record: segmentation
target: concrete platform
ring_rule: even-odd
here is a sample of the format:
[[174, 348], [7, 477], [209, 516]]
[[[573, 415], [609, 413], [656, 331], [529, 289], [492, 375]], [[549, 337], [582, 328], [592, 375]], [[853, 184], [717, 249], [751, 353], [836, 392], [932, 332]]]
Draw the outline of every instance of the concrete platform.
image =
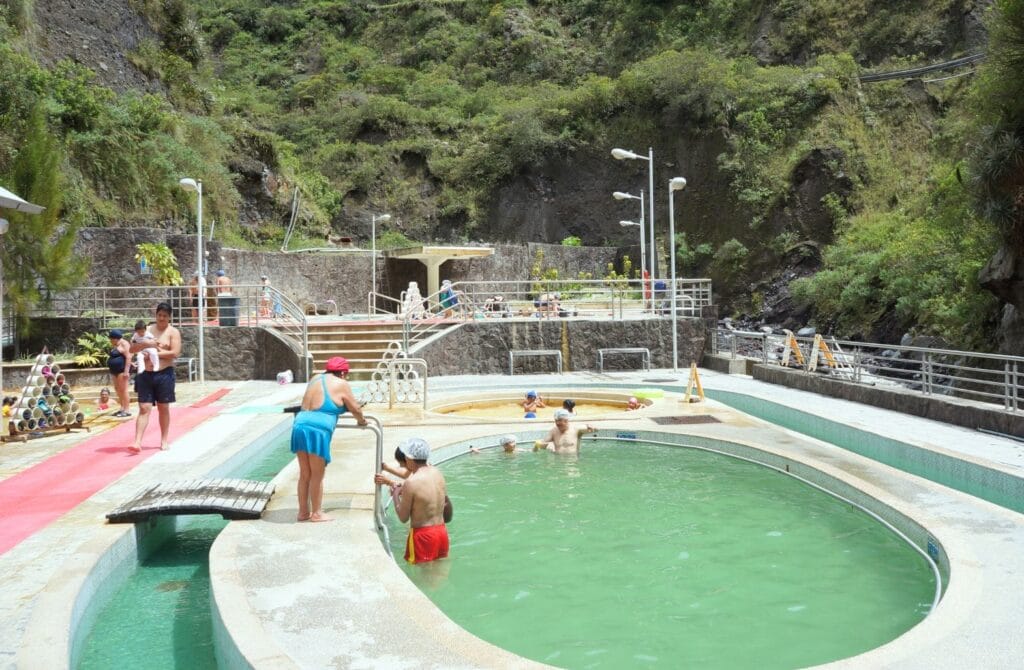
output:
[[[326, 508], [337, 520], [324, 524], [295, 524], [297, 467], [293, 461], [274, 481], [278, 489], [262, 520], [232, 523], [220, 535], [210, 554], [220, 649], [226, 666], [266, 668], [493, 668], [544, 667], [479, 640], [439, 613], [386, 553], [373, 520], [375, 444], [370, 434], [339, 430], [335, 439], [333, 464], [328, 468]], [[1024, 637], [1019, 633], [1024, 603], [1024, 515], [746, 415], [713, 401], [700, 406], [682, 405], [671, 395], [663, 406], [627, 423], [630, 430], [726, 441], [762, 453], [767, 461], [787, 464], [879, 512], [917, 543], [933, 538], [950, 578], [939, 606], [922, 623], [889, 644], [862, 655], [830, 664], [837, 668], [1018, 668], [1024, 655]], [[104, 523], [103, 515], [144, 484], [186, 477], [216, 476], [252, 440], [286, 430], [291, 417], [259, 410], [296, 402], [304, 387], [245, 381], [220, 401], [224, 411], [46, 528], [0, 556], [0, 668], [65, 668], [82, 601], [132, 549], [133, 530]], [[702, 370], [704, 388], [739, 393], [789, 406], [850, 427], [985, 466], [1011, 477], [1024, 477], [1024, 443], [818, 395]], [[638, 373], [450, 377], [430, 380], [431, 400], [502, 388], [634, 388], [686, 383], [688, 374], [658, 370]], [[410, 409], [388, 413], [368, 408], [384, 420], [385, 455], [405, 436], [425, 436], [438, 452], [465, 450], [467, 441], [509, 432], [524, 434], [541, 429], [535, 422], [464, 424]], [[661, 427], [651, 420], [657, 413], [712, 412], [721, 423]], [[0, 471], [9, 476], [17, 472], [0, 450]], [[13, 459], [18, 464], [38, 462], [26, 454]], [[598, 428], [613, 428], [619, 420], [600, 420]]]

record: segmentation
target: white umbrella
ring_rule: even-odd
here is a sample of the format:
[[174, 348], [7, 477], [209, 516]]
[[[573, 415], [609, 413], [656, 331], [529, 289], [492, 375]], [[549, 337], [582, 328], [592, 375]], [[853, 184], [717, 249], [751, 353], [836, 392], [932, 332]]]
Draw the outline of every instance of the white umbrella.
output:
[[5, 208], [27, 213], [32, 214], [40, 214], [45, 208], [28, 202], [11, 192], [0, 186], [0, 208]]

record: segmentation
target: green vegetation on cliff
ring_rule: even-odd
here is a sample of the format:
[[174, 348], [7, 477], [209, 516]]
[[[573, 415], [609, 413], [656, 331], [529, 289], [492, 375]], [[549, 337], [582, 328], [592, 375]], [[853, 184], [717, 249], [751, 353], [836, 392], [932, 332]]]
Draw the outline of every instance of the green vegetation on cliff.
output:
[[[899, 67], [962, 54], [970, 37], [962, 23], [973, 7], [967, 0], [933, 0], [882, 7], [866, 0], [654, 2], [647, 0], [400, 0], [389, 4], [355, 0], [196, 0], [131, 0], [157, 36], [132, 50], [131, 61], [159, 85], [160, 93], [112, 92], [84, 66], [63, 62], [48, 71], [26, 55], [32, 20], [27, 3], [12, 3], [0, 36], [0, 175], [10, 174], [28, 118], [41, 109], [64, 152], [64, 217], [76, 226], [184, 220], [191, 200], [176, 185], [182, 175], [203, 177], [206, 209], [229, 239], [259, 245], [280, 243], [293, 188], [304, 194], [300, 235], [312, 238], [343, 232], [368, 209], [400, 213], [412, 238], [487, 238], [488, 209], [501, 187], [554, 159], [570, 165], [579, 156], [606, 155], [611, 138], [664, 138], [683, 124], [693, 136], [721, 142], [713, 167], [727, 197], [721, 204], [727, 238], [691, 239], [680, 261], [721, 281], [726, 306], [739, 314], [760, 306], [759, 278], [769, 281], [793, 249], [822, 248], [823, 271], [793, 287], [797, 297], [813, 307], [819, 325], [869, 335], [879, 321], [983, 345], [996, 304], [977, 284], [977, 272], [996, 247], [994, 228], [977, 215], [955, 176], [974, 131], [969, 78], [928, 85], [895, 83], [861, 86], [856, 79], [861, 65]], [[806, 230], [792, 204], [794, 171], [817, 151], [824, 151], [826, 173], [844, 187], [811, 203], [829, 212], [831, 231]], [[261, 175], [277, 179], [272, 190]]]

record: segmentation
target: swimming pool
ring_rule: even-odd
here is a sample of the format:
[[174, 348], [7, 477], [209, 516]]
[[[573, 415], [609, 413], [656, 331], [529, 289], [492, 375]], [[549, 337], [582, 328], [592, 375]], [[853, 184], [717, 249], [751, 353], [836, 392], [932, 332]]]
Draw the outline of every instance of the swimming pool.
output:
[[[521, 453], [511, 457], [493, 451], [454, 459], [442, 464], [456, 508], [452, 532], [452, 558], [430, 570], [402, 564], [408, 575], [452, 620], [479, 637], [525, 657], [564, 667], [639, 667], [659, 663], [682, 667], [801, 667], [855, 655], [894, 639], [925, 617], [934, 603], [937, 575], [925, 556], [891, 529], [862, 510], [781, 473], [756, 464], [705, 451], [640, 442], [587, 441], [579, 460], [545, 453]], [[400, 558], [406, 532], [394, 527], [391, 535], [394, 554]]]
[[[200, 670], [217, 668], [210, 603], [210, 580], [208, 558], [210, 546], [228, 522], [217, 516], [193, 516], [161, 519], [164, 529], [150, 535], [140, 548], [141, 559], [117, 574], [118, 584], [106, 588], [107, 593], [88, 605], [94, 610], [85, 617], [87, 631], [78, 631], [79, 644], [72, 651], [73, 667], [83, 670], [106, 668], [178, 667]], [[269, 481], [292, 459], [287, 436], [256, 447], [257, 454], [246, 451], [226, 466], [226, 476]]]

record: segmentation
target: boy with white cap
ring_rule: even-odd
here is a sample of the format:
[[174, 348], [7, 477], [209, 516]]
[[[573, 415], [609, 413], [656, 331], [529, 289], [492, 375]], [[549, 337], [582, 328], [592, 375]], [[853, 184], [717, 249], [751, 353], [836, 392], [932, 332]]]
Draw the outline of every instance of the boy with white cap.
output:
[[444, 520], [446, 493], [446, 484], [443, 476], [438, 469], [428, 464], [430, 449], [426, 441], [420, 438], [411, 438], [401, 443], [398, 448], [406, 457], [406, 467], [410, 473], [403, 486], [392, 490], [396, 514], [401, 522], [411, 522], [405, 555], [406, 561], [416, 564], [447, 557], [449, 552], [449, 539]]
[[581, 434], [596, 433], [597, 429], [588, 424], [581, 428], [573, 430], [569, 428], [571, 415], [567, 410], [560, 408], [554, 412], [555, 425], [544, 439], [535, 442], [534, 450], [545, 449], [557, 453], [578, 453]]

